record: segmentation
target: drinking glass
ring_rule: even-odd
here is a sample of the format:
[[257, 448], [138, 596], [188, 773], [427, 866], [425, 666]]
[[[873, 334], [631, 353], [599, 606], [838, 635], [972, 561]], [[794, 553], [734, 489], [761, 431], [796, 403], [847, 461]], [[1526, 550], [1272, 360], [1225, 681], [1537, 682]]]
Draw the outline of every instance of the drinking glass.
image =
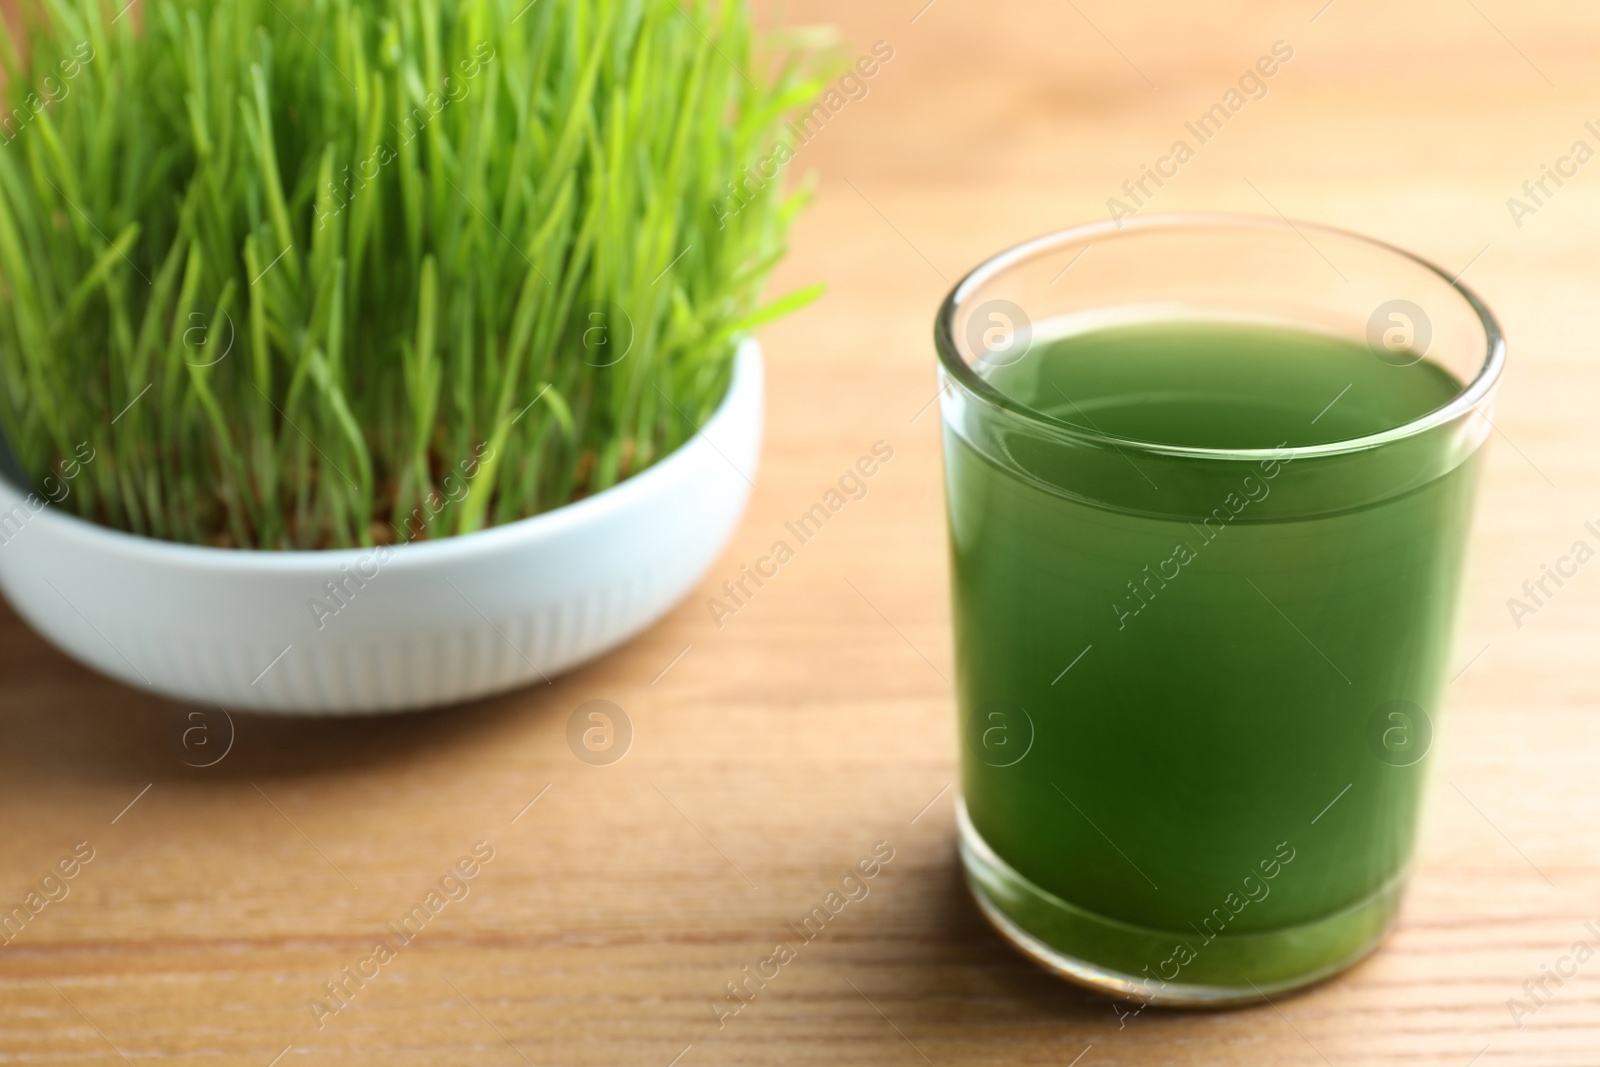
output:
[[[1424, 778], [1443, 692], [1477, 468], [1505, 355], [1501, 332], [1483, 302], [1448, 272], [1399, 249], [1340, 230], [1272, 217], [1179, 215], [1088, 225], [1031, 241], [987, 260], [958, 283], [937, 314], [961, 753], [960, 856], [980, 910], [1014, 945], [1068, 979], [1145, 1004], [1221, 1004], [1254, 1000], [1338, 973], [1375, 948], [1395, 919], [1410, 868]], [[1305, 410], [1306, 432], [1262, 448], [1194, 447], [1170, 435], [1103, 432], [1090, 411], [1036, 402], [1026, 370], [1054, 340], [1129, 322], [1184, 330], [1197, 323], [1260, 327], [1366, 346], [1379, 387], [1420, 363], [1448, 377], [1444, 399], [1425, 414], [1357, 436], [1327, 438], [1340, 398]], [[1289, 343], [1261, 373], [1294, 382], [1302, 352]], [[1181, 368], [1189, 381], [1206, 381], [1205, 348]]]

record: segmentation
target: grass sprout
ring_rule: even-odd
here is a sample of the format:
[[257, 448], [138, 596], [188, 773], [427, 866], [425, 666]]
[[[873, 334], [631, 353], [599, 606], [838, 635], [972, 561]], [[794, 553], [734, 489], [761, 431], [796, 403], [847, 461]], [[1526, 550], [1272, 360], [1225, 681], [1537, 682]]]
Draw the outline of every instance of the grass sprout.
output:
[[822, 88], [815, 49], [775, 50], [740, 0], [172, 0], [44, 0], [18, 34], [0, 34], [4, 108], [0, 128], [0, 426], [22, 470], [38, 481], [70, 457], [89, 455], [60, 506], [98, 523], [154, 538], [240, 548], [319, 549], [444, 537], [526, 517], [600, 491], [648, 467], [691, 437], [724, 396], [738, 339], [814, 297], [810, 288], [761, 304], [761, 291], [804, 195], [749, 176], [784, 141], [784, 121]]

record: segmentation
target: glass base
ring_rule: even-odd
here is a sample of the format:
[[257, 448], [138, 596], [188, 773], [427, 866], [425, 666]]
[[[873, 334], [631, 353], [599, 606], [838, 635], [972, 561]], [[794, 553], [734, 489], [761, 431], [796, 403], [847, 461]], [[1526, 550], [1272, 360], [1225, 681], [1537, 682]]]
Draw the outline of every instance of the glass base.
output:
[[1011, 943], [1052, 972], [1089, 989], [1144, 1005], [1187, 1007], [1222, 1007], [1256, 1002], [1321, 981], [1349, 967], [1373, 951], [1393, 926], [1409, 872], [1403, 871], [1376, 892], [1353, 905], [1315, 922], [1260, 933], [1204, 935], [1198, 928], [1187, 933], [1136, 926], [1079, 908], [1029, 881], [993, 852], [971, 823], [963, 800], [958, 800], [959, 847], [969, 886], [985, 918]]

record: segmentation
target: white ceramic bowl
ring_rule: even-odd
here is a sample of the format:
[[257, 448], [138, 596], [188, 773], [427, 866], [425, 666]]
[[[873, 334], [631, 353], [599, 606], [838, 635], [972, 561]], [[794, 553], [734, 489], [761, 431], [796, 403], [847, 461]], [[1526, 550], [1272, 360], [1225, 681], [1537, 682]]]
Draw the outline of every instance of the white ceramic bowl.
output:
[[661, 617], [696, 584], [726, 545], [748, 499], [761, 441], [763, 373], [758, 346], [749, 340], [738, 354], [728, 394], [701, 432], [662, 461], [602, 493], [538, 516], [459, 537], [375, 550], [263, 552], [182, 545], [136, 536], [88, 523], [53, 505], [36, 511], [13, 485], [0, 478], [0, 587], [17, 611], [51, 642], [80, 661], [132, 686], [222, 708], [308, 714], [348, 714], [407, 709], [457, 702], [545, 679], [617, 646]]

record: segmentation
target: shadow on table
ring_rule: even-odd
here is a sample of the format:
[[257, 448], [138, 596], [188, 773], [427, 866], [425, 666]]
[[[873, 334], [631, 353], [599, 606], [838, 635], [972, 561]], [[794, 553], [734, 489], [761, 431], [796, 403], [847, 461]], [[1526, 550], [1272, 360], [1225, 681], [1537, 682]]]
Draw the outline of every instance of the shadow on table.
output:
[[939, 898], [934, 904], [935, 928], [947, 931], [950, 943], [962, 953], [965, 965], [987, 987], [982, 1001], [984, 1013], [991, 1013], [1001, 1004], [1020, 1017], [1052, 1017], [1079, 1023], [1090, 1020], [1115, 1022], [1110, 1000], [1051, 974], [1012, 947], [986, 920], [969, 892], [956, 848], [950, 847], [947, 861], [939, 871]]
[[442, 709], [350, 717], [306, 717], [225, 710], [168, 699], [106, 678], [54, 649], [0, 600], [0, 733], [0, 774], [11, 780], [100, 782], [136, 777], [155, 781], [180, 780], [192, 783], [200, 776], [222, 781], [306, 777], [376, 765], [401, 766], [455, 745], [492, 743], [497, 733], [520, 730], [529, 719], [551, 714], [551, 695], [563, 685], [541, 685]]

